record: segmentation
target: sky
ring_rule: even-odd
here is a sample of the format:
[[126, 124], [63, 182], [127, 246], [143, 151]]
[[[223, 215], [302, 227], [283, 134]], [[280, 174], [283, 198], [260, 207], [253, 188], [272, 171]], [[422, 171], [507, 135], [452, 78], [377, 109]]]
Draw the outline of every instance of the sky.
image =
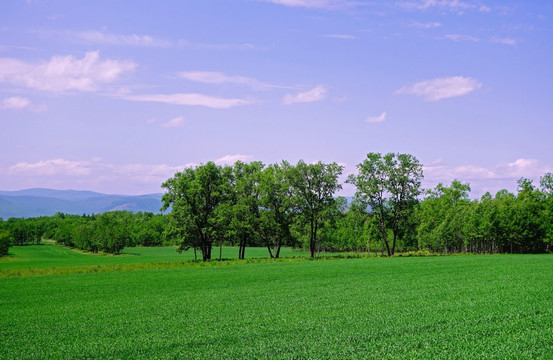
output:
[[[423, 165], [425, 189], [457, 179], [471, 184], [473, 198], [505, 188], [515, 192], [519, 177], [528, 177], [538, 184], [540, 176], [553, 171], [553, 1], [473, 0], [229, 0], [133, 1], [7, 0], [0, 5], [0, 190], [17, 190], [36, 187], [85, 190], [122, 194], [162, 193], [161, 183], [182, 169], [211, 161], [223, 165], [241, 161], [337, 162], [344, 166], [344, 177], [354, 172], [369, 152], [413, 154]], [[346, 184], [340, 195], [352, 195], [356, 189]]]

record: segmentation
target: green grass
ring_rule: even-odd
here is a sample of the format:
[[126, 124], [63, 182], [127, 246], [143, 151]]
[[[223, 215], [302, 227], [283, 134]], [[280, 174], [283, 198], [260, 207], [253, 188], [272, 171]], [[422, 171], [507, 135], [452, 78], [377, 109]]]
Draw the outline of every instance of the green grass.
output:
[[[44, 241], [42, 245], [10, 247], [9, 256], [0, 258], [0, 271], [12, 269], [35, 269], [69, 267], [79, 267], [124, 264], [133, 264], [163, 262], [180, 262], [194, 259], [193, 249], [179, 254], [174, 247], [145, 247], [125, 248], [119, 256], [85, 253]], [[245, 251], [246, 258], [269, 258], [268, 250], [264, 248], [250, 248]], [[238, 247], [223, 247], [222, 258], [233, 259], [238, 257]], [[281, 248], [281, 257], [302, 256], [308, 256], [307, 252], [297, 252], [290, 248]], [[219, 248], [212, 248], [212, 258], [219, 259]], [[200, 251], [197, 258], [202, 259]]]
[[162, 359], [183, 358], [212, 359], [248, 358], [317, 359], [345, 358], [402, 359], [455, 359], [478, 358], [492, 359], [553, 358], [553, 257], [549, 255], [503, 255], [485, 256], [386, 258], [246, 263], [224, 266], [8, 278], [0, 279], [0, 359], [84, 358]]

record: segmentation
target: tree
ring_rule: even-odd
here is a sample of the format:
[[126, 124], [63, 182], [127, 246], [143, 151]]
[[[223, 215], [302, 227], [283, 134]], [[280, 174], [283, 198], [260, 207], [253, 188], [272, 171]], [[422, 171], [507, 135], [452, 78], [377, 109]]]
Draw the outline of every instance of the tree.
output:
[[12, 237], [10, 233], [8, 231], [0, 229], [0, 257], [4, 256], [8, 254], [8, 250], [12, 243]]
[[228, 196], [226, 190], [227, 184], [225, 178], [228, 173], [224, 172], [222, 167], [217, 165], [212, 162], [208, 162], [193, 169], [189, 168], [177, 173], [171, 178], [164, 182], [162, 186], [167, 191], [162, 198], [163, 205], [161, 210], [172, 209], [170, 214], [172, 222], [169, 235], [179, 238], [178, 252], [191, 248], [200, 249], [204, 261], [211, 259], [211, 251], [213, 242], [217, 237], [219, 226], [218, 216], [217, 212]]
[[542, 222], [543, 208], [542, 193], [532, 184], [532, 180], [524, 178], [518, 179], [518, 192], [514, 204], [514, 218], [516, 221], [511, 232], [515, 234], [514, 248], [520, 252], [535, 252], [541, 250], [544, 244], [543, 241], [544, 236]]
[[449, 187], [439, 183], [434, 189], [427, 191], [427, 197], [421, 202], [416, 214], [418, 221], [417, 233], [419, 248], [427, 248], [431, 250], [448, 252], [452, 250], [460, 251], [464, 243], [466, 231], [465, 222], [463, 219], [467, 214], [468, 209], [464, 209], [470, 202], [468, 195], [470, 191], [470, 185], [462, 183], [455, 179]]
[[546, 173], [540, 180], [541, 188], [544, 195], [543, 203], [544, 201], [542, 216], [542, 224], [544, 236], [544, 241], [546, 244], [546, 251], [549, 252], [552, 244], [553, 244], [553, 173]]
[[230, 193], [232, 205], [228, 210], [230, 210], [230, 220], [227, 237], [237, 239], [239, 247], [239, 259], [245, 259], [245, 250], [247, 245], [255, 242], [259, 235], [260, 221], [261, 221], [259, 207], [259, 186], [261, 174], [264, 165], [260, 162], [244, 163], [238, 160], [234, 165], [232, 171], [233, 179]]
[[315, 257], [315, 253], [319, 239], [318, 232], [324, 222], [327, 215], [325, 212], [332, 204], [335, 200], [333, 196], [337, 190], [341, 189], [342, 187], [338, 180], [344, 167], [335, 163], [325, 164], [320, 161], [314, 164], [307, 164], [301, 160], [293, 167], [286, 163], [285, 166], [293, 192], [295, 204], [301, 215], [302, 224], [308, 226], [309, 241], [309, 246], [311, 257]]
[[[379, 153], [369, 153], [364, 161], [357, 165], [358, 175], [350, 175], [347, 182], [353, 184], [357, 187], [355, 197], [365, 204], [378, 219], [381, 240], [385, 243], [388, 255], [392, 256], [395, 252], [397, 241], [404, 234], [405, 228], [417, 202], [417, 198], [420, 194], [420, 189], [422, 177], [422, 167], [414, 156], [407, 154], [399, 154], [389, 153], [383, 156]], [[388, 239], [388, 229], [391, 229], [393, 236], [391, 247]]]
[[293, 191], [287, 171], [290, 167], [288, 163], [283, 162], [282, 166], [277, 164], [271, 164], [262, 171], [259, 185], [260, 195], [260, 218], [259, 229], [260, 235], [268, 250], [271, 258], [279, 258], [280, 250], [283, 244], [291, 245], [294, 240], [290, 228], [296, 215], [293, 198]]

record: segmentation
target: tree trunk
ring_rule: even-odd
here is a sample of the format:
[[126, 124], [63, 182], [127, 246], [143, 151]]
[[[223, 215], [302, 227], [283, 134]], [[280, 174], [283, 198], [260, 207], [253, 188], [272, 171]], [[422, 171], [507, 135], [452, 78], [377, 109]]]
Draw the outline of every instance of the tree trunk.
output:
[[241, 239], [239, 243], [239, 259], [244, 259], [245, 253], [246, 241], [245, 239]]
[[391, 254], [392, 255], [396, 254], [395, 253], [396, 244], [397, 236], [397, 232], [395, 231], [393, 231], [393, 242]]
[[310, 238], [310, 242], [309, 246], [310, 250], [310, 254], [311, 258], [314, 258], [315, 256], [315, 250], [314, 229], [314, 221], [312, 218], [310, 223], [311, 227]]
[[270, 256], [270, 258], [274, 258], [274, 256], [272, 252], [271, 247], [269, 243], [267, 243], [267, 248], [269, 252]]
[[223, 260], [222, 259], [222, 247], [223, 241], [221, 238], [220, 243], [220, 248], [219, 261]]

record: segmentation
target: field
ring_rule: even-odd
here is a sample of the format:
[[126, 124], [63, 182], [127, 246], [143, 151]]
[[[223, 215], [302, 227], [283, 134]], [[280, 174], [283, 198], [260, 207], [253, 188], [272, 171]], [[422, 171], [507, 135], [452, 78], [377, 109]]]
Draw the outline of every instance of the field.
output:
[[[39, 246], [31, 246], [11, 247], [9, 251], [11, 256], [6, 258], [0, 258], [0, 271], [12, 269], [49, 268], [98, 266], [109, 265], [168, 262], [180, 262], [194, 259], [194, 254], [192, 250], [180, 253], [176, 252], [176, 247], [135, 247], [125, 248], [119, 256], [86, 253], [61, 246], [54, 245], [51, 241], [44, 242]], [[267, 248], [247, 248], [245, 254], [246, 258], [260, 258], [269, 257]], [[233, 247], [223, 247], [222, 258], [233, 259], [238, 257], [238, 249]], [[307, 256], [308, 252], [300, 252], [287, 248], [282, 248], [281, 257], [302, 256]], [[212, 257], [218, 259], [219, 255], [219, 247], [212, 249]], [[198, 258], [201, 259], [201, 253], [198, 253]]]
[[[553, 257], [549, 255], [506, 255], [484, 256], [469, 255], [401, 258], [330, 259], [248, 263], [236, 263], [220, 266], [0, 278], [0, 359], [84, 358], [103, 359], [112, 358], [135, 359], [195, 358], [200, 359], [258, 358], [308, 359], [355, 358], [393, 359], [416, 358], [426, 359], [495, 358], [501, 359], [553, 358]], [[101, 261], [128, 261], [123, 257], [106, 257], [83, 255]], [[16, 259], [0, 263], [4, 269], [16, 265]], [[48, 250], [48, 246], [39, 247], [39, 251]]]

